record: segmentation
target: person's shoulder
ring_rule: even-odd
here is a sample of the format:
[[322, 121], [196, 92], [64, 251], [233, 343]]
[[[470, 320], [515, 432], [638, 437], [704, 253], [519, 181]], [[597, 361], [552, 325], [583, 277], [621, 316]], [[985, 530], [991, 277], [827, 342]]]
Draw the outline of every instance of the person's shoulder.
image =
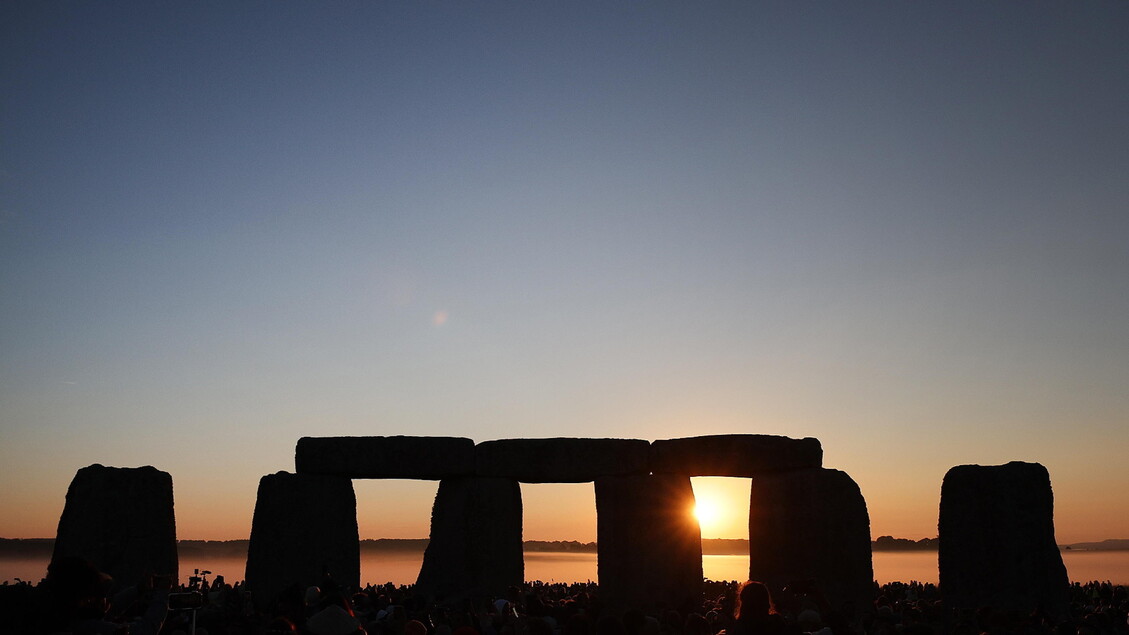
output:
[[755, 631], [756, 635], [787, 635], [789, 631], [788, 624], [782, 615], [775, 613], [771, 613], [759, 621], [758, 627]]
[[89, 619], [71, 623], [71, 630], [65, 632], [69, 635], [128, 635], [130, 631], [128, 624], [123, 624], [97, 619]]

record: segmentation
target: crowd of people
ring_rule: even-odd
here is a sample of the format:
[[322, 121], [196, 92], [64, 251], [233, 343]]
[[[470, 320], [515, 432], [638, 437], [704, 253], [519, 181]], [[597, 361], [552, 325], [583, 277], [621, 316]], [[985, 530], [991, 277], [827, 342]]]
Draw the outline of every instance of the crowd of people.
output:
[[412, 586], [370, 585], [360, 589], [344, 589], [328, 578], [316, 586], [290, 588], [267, 606], [257, 606], [241, 583], [229, 584], [219, 575], [212, 581], [193, 579], [190, 585], [179, 587], [161, 578], [113, 594], [111, 580], [86, 561], [72, 559], [54, 562], [46, 580], [39, 584], [3, 585], [0, 633], [67, 635], [249, 635], [282, 634], [319, 635], [803, 635], [1129, 635], [1129, 594], [1126, 587], [1097, 582], [1073, 585], [1070, 590], [1070, 609], [1067, 615], [947, 609], [935, 584], [909, 583], [874, 584], [874, 606], [853, 616], [833, 611], [811, 581], [773, 592], [759, 582], [705, 582], [699, 605], [643, 611], [604, 603], [597, 583], [553, 584], [534, 582], [511, 588], [500, 597], [452, 603], [427, 602], [416, 595]]

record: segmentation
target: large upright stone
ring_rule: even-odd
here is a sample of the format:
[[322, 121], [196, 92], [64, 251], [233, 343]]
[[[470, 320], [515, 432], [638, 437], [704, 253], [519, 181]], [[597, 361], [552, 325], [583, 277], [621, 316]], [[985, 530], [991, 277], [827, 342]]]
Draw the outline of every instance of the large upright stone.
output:
[[79, 556], [87, 559], [104, 572], [112, 576], [117, 587], [136, 585], [148, 574], [178, 575], [178, 566], [172, 480], [169, 474], [150, 466], [135, 468], [114, 468], [96, 464], [78, 470], [69, 487], [54, 546], [53, 560], [65, 556]]
[[648, 473], [649, 443], [643, 440], [567, 438], [548, 438], [544, 439], [508, 439], [483, 442], [476, 446], [477, 475], [482, 476], [494, 476], [510, 478], [529, 483], [569, 483], [590, 482], [600, 477]]
[[246, 585], [259, 608], [267, 606], [286, 588], [293, 585], [303, 588], [322, 584], [327, 575], [337, 584], [350, 588], [359, 586], [360, 570], [359, 538], [356, 516], [356, 500], [351, 480], [342, 477], [280, 472], [260, 478], [251, 531], [246, 572]]
[[1038, 463], [1013, 462], [1000, 466], [968, 465], [953, 467], [944, 478], [941, 490], [939, 521], [939, 581], [943, 600], [951, 607], [974, 608], [989, 606], [1001, 610], [1029, 611], [1040, 609], [1059, 617], [1066, 608], [1069, 580], [1055, 538], [1053, 518], [1053, 498], [1048, 471]]
[[524, 578], [524, 565], [522, 548], [522, 504], [519, 484], [512, 479], [479, 477], [443, 479], [440, 483], [432, 510], [430, 538], [416, 586], [417, 595], [443, 602], [451, 602], [462, 599], [499, 597], [511, 586], [520, 586]]
[[650, 612], [665, 608], [687, 611], [696, 609], [702, 581], [701, 529], [693, 514], [695, 500], [689, 476], [655, 475], [603, 477], [594, 481], [597, 516], [598, 574], [601, 594], [607, 605], [619, 611], [634, 608]]
[[441, 480], [445, 478], [475, 475], [475, 443], [468, 438], [442, 437], [395, 436], [388, 437], [372, 436], [368, 437], [302, 437], [296, 445], [295, 463], [297, 473], [331, 475], [352, 478]]
[[655, 473], [670, 473], [695, 476], [754, 477], [766, 472], [822, 467], [822, 450], [819, 440], [812, 438], [796, 439], [782, 436], [745, 434], [741, 435], [714, 435], [654, 441], [651, 445], [650, 470]]
[[749, 531], [750, 549], [750, 579], [762, 581], [776, 591], [794, 581], [815, 580], [834, 609], [857, 615], [871, 604], [873, 574], [869, 518], [865, 501], [857, 484], [843, 471], [815, 468], [800, 471], [764, 474], [753, 479], [751, 489]]

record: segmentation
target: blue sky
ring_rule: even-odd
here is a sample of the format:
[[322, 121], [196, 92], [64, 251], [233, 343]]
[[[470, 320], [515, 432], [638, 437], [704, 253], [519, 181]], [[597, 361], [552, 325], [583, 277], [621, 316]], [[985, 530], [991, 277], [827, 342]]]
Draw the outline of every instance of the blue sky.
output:
[[[458, 435], [477, 439], [560, 436], [657, 438], [744, 432], [820, 437], [828, 465], [852, 473], [869, 499], [874, 535], [934, 536], [940, 479], [951, 465], [1029, 460], [1047, 464], [1056, 489], [1060, 540], [1129, 537], [1129, 469], [1123, 459], [1129, 407], [1129, 7], [1122, 3], [496, 3], [12, 3], [0, 9], [0, 472], [2, 480], [0, 535], [52, 535], [70, 476], [86, 464], [155, 465], [174, 474], [182, 537], [239, 537], [247, 532], [258, 477], [292, 465], [293, 443], [306, 435]], [[572, 491], [540, 512], [564, 530]], [[407, 500], [418, 484], [394, 483], [368, 497]]]

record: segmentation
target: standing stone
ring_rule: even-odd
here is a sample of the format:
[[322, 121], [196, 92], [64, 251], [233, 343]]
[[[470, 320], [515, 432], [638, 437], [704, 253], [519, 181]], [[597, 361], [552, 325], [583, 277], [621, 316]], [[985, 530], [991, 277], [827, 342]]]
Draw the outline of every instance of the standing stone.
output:
[[689, 476], [659, 475], [607, 477], [595, 480], [595, 494], [597, 513], [598, 574], [601, 593], [607, 606], [622, 610], [634, 608], [649, 612], [665, 608], [687, 611], [696, 608], [702, 585], [702, 556], [700, 527], [693, 513], [695, 500]]
[[359, 586], [360, 570], [359, 538], [356, 516], [356, 500], [351, 480], [340, 477], [279, 472], [261, 477], [252, 523], [246, 571], [246, 585], [259, 608], [266, 607], [286, 588], [296, 584], [298, 588], [324, 584], [326, 575], [341, 586], [349, 588]]
[[430, 537], [417, 583], [417, 595], [447, 602], [468, 598], [485, 598], [502, 596], [509, 586], [521, 585], [524, 580], [524, 564], [522, 548], [522, 505], [520, 487], [516, 480], [504, 478], [471, 477], [440, 480], [432, 512]]
[[178, 576], [178, 564], [172, 482], [171, 475], [150, 466], [135, 468], [114, 468], [96, 464], [78, 470], [69, 487], [54, 546], [53, 560], [66, 556], [78, 556], [87, 559], [102, 571], [113, 577], [117, 588], [135, 585], [151, 574]]
[[749, 528], [750, 552], [750, 579], [765, 582], [775, 593], [794, 581], [813, 580], [821, 588], [832, 608], [859, 616], [871, 603], [873, 574], [869, 518], [865, 501], [857, 484], [843, 471], [819, 468], [761, 475], [752, 480]]
[[939, 521], [939, 581], [943, 599], [950, 607], [973, 608], [988, 606], [1001, 610], [1031, 611], [1039, 608], [1054, 616], [1062, 616], [1066, 608], [1069, 582], [1064, 564], [1055, 540], [1053, 517], [1053, 498], [1048, 471], [1038, 463], [1012, 462], [1001, 466], [968, 465], [953, 467], [944, 478], [941, 490]]

